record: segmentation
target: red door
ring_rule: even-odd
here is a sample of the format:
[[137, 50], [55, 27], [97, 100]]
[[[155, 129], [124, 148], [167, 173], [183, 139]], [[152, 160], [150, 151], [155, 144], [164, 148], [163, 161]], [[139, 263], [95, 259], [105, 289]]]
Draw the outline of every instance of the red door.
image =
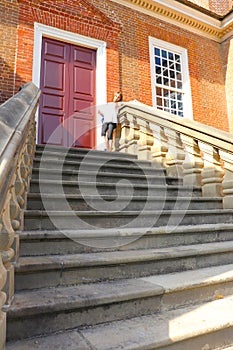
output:
[[96, 51], [88, 48], [81, 47], [47, 38], [43, 38], [42, 43], [41, 78], [40, 86], [42, 94], [40, 102], [39, 115], [39, 143], [59, 145], [70, 147], [72, 146], [77, 147], [94, 148], [95, 144], [95, 82], [96, 60]]

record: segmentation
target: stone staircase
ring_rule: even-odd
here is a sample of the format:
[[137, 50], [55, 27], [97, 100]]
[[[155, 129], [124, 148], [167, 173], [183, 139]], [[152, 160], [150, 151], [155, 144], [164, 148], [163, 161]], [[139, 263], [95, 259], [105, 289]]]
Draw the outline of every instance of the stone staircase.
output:
[[233, 342], [233, 210], [223, 210], [221, 198], [202, 198], [200, 188], [183, 186], [182, 179], [167, 177], [161, 166], [145, 161], [140, 161], [133, 155], [76, 149], [68, 149], [50, 146], [37, 146], [27, 210], [25, 214], [25, 231], [20, 234], [20, 256], [16, 265], [15, 281], [16, 289], [14, 301], [7, 311], [7, 350], [47, 349], [96, 350], [188, 350], [228, 349]]

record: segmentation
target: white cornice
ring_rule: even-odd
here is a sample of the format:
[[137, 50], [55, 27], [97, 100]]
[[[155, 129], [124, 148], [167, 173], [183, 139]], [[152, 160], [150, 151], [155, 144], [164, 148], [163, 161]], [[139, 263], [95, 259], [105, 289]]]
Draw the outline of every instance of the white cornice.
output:
[[155, 17], [164, 21], [169, 20], [169, 22], [178, 26], [185, 29], [213, 40], [220, 43], [227, 39], [229, 37], [233, 35], [233, 13], [226, 17], [222, 21], [214, 18], [208, 15], [188, 6], [173, 0], [110, 0], [112, 1], [131, 8], [151, 16]]

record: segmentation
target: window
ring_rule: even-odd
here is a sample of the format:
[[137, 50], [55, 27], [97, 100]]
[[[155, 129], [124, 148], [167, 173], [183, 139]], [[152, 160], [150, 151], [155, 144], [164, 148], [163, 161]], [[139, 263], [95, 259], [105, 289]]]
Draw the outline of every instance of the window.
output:
[[187, 54], [187, 50], [151, 37], [149, 38], [150, 52], [150, 59], [152, 83], [153, 105], [159, 110], [163, 111], [182, 117], [192, 117], [192, 108], [188, 69]]

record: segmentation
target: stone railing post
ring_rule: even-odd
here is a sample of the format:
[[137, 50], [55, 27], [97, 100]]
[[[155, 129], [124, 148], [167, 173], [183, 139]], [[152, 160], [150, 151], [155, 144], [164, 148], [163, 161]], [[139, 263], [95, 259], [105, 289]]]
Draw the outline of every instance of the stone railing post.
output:
[[165, 128], [165, 133], [168, 140], [168, 151], [166, 154], [166, 158], [165, 163], [168, 177], [169, 176], [176, 177], [176, 176], [181, 177], [183, 176], [183, 162], [185, 158], [185, 155], [182, 140], [181, 142], [180, 134], [174, 130]]
[[145, 160], [151, 160], [151, 147], [153, 146], [154, 142], [154, 138], [153, 133], [148, 122], [145, 120], [140, 120], [140, 128], [139, 132], [140, 136], [138, 143], [138, 159]]
[[139, 131], [139, 126], [137, 123], [137, 118], [130, 114], [126, 113], [125, 115], [121, 116], [120, 122], [121, 126], [121, 137], [119, 143], [119, 151], [124, 153], [128, 153], [137, 154], [138, 149]]
[[199, 146], [203, 155], [204, 166], [202, 172], [202, 193], [204, 197], [209, 196], [218, 197], [222, 197], [222, 183], [224, 172], [221, 161], [218, 149], [211, 145], [199, 141]]
[[151, 149], [151, 161], [161, 165], [163, 168], [165, 165], [165, 163], [166, 155], [168, 151], [168, 140], [164, 131], [164, 128], [158, 125], [153, 125], [152, 123], [151, 127], [154, 137], [154, 144], [152, 148]]
[[201, 186], [202, 180], [202, 169], [204, 165], [204, 163], [201, 156], [201, 152], [197, 141], [193, 139], [193, 138], [186, 135], [181, 136], [185, 151], [185, 158], [183, 164], [183, 173], [184, 175], [183, 180], [183, 184], [189, 186]]
[[221, 150], [220, 153], [221, 158], [224, 163], [224, 167], [225, 173], [223, 179], [222, 185], [223, 191], [223, 208], [226, 209], [233, 209], [233, 154], [229, 152]]

